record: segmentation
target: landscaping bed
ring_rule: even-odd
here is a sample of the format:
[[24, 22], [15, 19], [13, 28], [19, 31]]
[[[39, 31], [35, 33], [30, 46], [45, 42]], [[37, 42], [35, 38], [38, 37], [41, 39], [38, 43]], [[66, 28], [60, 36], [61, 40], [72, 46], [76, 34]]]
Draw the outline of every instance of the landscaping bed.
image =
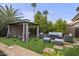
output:
[[64, 49], [64, 55], [67, 56], [79, 56], [79, 46], [74, 46], [74, 48], [68, 48]]

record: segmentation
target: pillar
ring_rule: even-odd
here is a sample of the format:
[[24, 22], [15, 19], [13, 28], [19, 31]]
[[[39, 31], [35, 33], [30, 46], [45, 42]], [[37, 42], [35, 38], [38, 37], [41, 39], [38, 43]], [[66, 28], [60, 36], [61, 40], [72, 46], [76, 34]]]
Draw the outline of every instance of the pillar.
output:
[[29, 26], [27, 22], [26, 24], [26, 43], [28, 41], [29, 37]]
[[26, 37], [25, 34], [26, 36], [26, 25], [27, 24], [23, 23], [23, 28], [22, 37], [22, 41], [25, 41]]
[[29, 28], [28, 23], [23, 23], [23, 32], [22, 37], [22, 41], [26, 41], [27, 42], [29, 38]]
[[39, 26], [37, 26], [37, 37], [39, 37]]
[[10, 25], [8, 25], [7, 37], [10, 37]]

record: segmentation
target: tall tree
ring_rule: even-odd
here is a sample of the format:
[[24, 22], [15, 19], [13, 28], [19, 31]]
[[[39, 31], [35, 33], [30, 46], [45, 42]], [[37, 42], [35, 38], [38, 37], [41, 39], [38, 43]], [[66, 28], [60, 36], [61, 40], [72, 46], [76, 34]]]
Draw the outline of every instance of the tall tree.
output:
[[40, 31], [46, 33], [47, 33], [47, 29], [46, 18], [45, 16], [40, 17], [42, 18], [40, 21]]
[[33, 7], [34, 13], [34, 17], [35, 15], [36, 7], [36, 3], [32, 3], [31, 6]]
[[50, 13], [46, 10], [44, 10], [43, 13], [44, 14], [46, 18], [46, 23], [47, 21], [47, 15]]
[[55, 31], [56, 31], [64, 33], [67, 27], [67, 25], [66, 21], [64, 21], [61, 19], [59, 19], [59, 21], [58, 19], [54, 25], [55, 27]]
[[34, 17], [35, 18], [34, 21], [36, 24], [40, 24], [40, 20], [42, 19], [42, 13], [39, 11], [38, 10]]
[[46, 17], [44, 16], [43, 15], [40, 11], [36, 11], [38, 12], [35, 14], [35, 18], [34, 22], [37, 24], [39, 24], [40, 30], [40, 32], [46, 32]]
[[47, 32], [53, 32], [54, 28], [53, 26], [53, 22], [49, 21], [48, 24], [47, 28]]
[[0, 36], [2, 34], [6, 34], [7, 26], [8, 23], [13, 22], [17, 20], [22, 18], [22, 16], [18, 11], [18, 9], [15, 9], [11, 6], [13, 5], [7, 6], [8, 5], [2, 6], [0, 4]]

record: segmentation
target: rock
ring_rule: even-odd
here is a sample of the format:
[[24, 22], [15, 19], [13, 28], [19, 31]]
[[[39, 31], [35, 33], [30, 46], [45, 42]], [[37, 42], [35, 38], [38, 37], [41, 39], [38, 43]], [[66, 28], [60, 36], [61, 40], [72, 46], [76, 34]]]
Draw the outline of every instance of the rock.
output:
[[43, 53], [53, 53], [55, 50], [56, 49], [50, 48], [45, 48], [43, 51]]

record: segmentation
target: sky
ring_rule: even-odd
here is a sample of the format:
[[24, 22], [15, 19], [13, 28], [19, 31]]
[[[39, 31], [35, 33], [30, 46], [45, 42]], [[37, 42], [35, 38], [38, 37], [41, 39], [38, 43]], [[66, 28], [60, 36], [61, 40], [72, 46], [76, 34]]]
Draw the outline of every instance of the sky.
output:
[[[62, 19], [67, 21], [69, 23], [73, 17], [77, 14], [76, 9], [79, 5], [78, 3], [37, 3], [36, 11], [40, 11], [43, 12], [44, 10], [48, 10], [49, 14], [48, 15], [48, 21], [56, 22], [58, 19], [62, 18]], [[12, 4], [13, 8], [17, 9], [21, 9], [18, 11], [23, 14], [24, 18], [28, 19], [32, 21], [33, 21], [33, 18], [34, 14], [33, 9], [31, 5], [31, 3], [12, 3]], [[5, 3], [7, 4], [3, 3], [5, 4], [0, 4], [0, 5], [4, 6], [5, 5], [10, 5], [11, 3], [9, 4]]]

